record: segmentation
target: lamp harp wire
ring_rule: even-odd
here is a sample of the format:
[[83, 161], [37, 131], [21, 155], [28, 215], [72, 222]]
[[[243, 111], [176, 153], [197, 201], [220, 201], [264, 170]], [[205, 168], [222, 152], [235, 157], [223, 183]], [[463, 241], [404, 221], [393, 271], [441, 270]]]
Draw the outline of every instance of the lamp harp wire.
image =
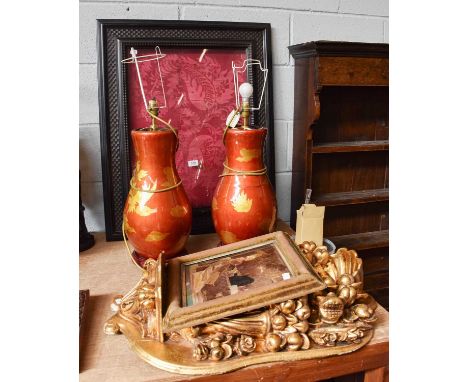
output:
[[164, 100], [164, 105], [158, 105], [158, 109], [166, 108], [167, 106], [166, 96], [162, 74], [160, 65], [159, 60], [167, 56], [161, 52], [159, 46], [155, 46], [155, 54], [137, 56], [137, 50], [131, 47], [130, 52], [131, 57], [125, 59], [120, 62], [127, 64], [135, 64], [136, 69], [140, 87], [140, 89], [145, 107], [145, 109], [148, 109], [148, 103], [145, 94], [140, 71], [139, 63], [157, 60], [157, 64], [158, 72], [160, 80], [162, 92]]
[[236, 66], [233, 60], [232, 62], [232, 66], [234, 85], [236, 103], [236, 107], [240, 108], [239, 83], [239, 73], [244, 73], [250, 65], [251, 66], [258, 65], [260, 69], [264, 76], [264, 80], [259, 102], [257, 107], [251, 107], [250, 110], [252, 111], [260, 109], [262, 102], [264, 94], [265, 88], [267, 82], [268, 72], [269, 71], [267, 67], [262, 67], [261, 61], [257, 59], [246, 59], [241, 66]]

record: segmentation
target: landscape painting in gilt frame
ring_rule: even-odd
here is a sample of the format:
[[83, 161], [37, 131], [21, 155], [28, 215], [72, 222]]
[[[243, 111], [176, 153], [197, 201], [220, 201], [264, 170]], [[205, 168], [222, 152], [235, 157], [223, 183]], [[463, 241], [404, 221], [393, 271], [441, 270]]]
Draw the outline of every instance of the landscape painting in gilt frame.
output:
[[[165, 57], [158, 61], [148, 61], [140, 64], [140, 72], [147, 99], [155, 97], [161, 106], [160, 117], [171, 123], [178, 131], [180, 143], [176, 156], [176, 166], [193, 209], [192, 234], [214, 232], [210, 209], [212, 196], [222, 170], [225, 153], [222, 136], [227, 116], [235, 106], [232, 62], [240, 66], [245, 59], [258, 59], [267, 68], [271, 69], [270, 24], [248, 23], [173, 21], [136, 20], [98, 20], [98, 61], [101, 143], [106, 231], [106, 240], [122, 240], [122, 213], [134, 165], [134, 155], [130, 134], [131, 130], [147, 127], [152, 122], [145, 109], [135, 65], [122, 63], [122, 59], [129, 58], [132, 47], [138, 51], [138, 56], [154, 54], [157, 45]], [[258, 112], [252, 113], [251, 124], [267, 127], [268, 131], [264, 153], [270, 180], [274, 186], [274, 171], [272, 73], [269, 69], [263, 104]], [[249, 81], [254, 85], [253, 104], [258, 104], [264, 80], [256, 66], [240, 76], [240, 81]]]

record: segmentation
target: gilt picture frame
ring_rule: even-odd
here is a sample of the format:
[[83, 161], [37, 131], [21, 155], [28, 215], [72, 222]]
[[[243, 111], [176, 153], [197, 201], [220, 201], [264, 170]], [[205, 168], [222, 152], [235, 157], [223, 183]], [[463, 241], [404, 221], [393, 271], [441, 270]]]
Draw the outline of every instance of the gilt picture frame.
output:
[[[166, 276], [165, 309], [163, 321], [163, 331], [166, 333], [184, 328], [198, 325], [257, 309], [268, 305], [292, 299], [324, 289], [326, 286], [303, 256], [288, 234], [278, 231], [269, 234], [169, 260], [165, 272]], [[197, 293], [206, 297], [195, 299], [189, 295], [194, 293], [194, 278], [189, 276], [196, 272], [209, 276], [203, 281], [203, 275], [198, 279]], [[246, 282], [252, 286], [246, 288]], [[207, 287], [204, 292], [202, 287]]]
[[[131, 76], [131, 65], [125, 65], [121, 61], [127, 57], [131, 46], [143, 53], [158, 45], [163, 54], [168, 51], [167, 59], [179, 53], [187, 60], [193, 50], [209, 50], [204, 56], [216, 63], [216, 57], [209, 52], [215, 52], [227, 63], [232, 57], [258, 59], [269, 71], [262, 105], [259, 111], [253, 114], [251, 122], [258, 126], [265, 126], [268, 130], [264, 152], [264, 158], [271, 184], [275, 184], [274, 167], [273, 84], [271, 50], [271, 24], [261, 23], [209, 22], [154, 20], [97, 20], [99, 106], [101, 145], [101, 155], [106, 235], [106, 240], [122, 240], [122, 212], [129, 189], [129, 184], [132, 173], [132, 145], [129, 130], [143, 126], [130, 126], [135, 110], [132, 111], [133, 100], [138, 97], [135, 102], [140, 102], [140, 94], [136, 95], [129, 83]], [[209, 199], [213, 191], [217, 168], [211, 168], [211, 184], [205, 192], [202, 201], [194, 204], [193, 213], [192, 234], [207, 233], [214, 232]], [[194, 143], [190, 135], [185, 140], [181, 139], [179, 152], [176, 156], [177, 163], [186, 163], [195, 158], [185, 155]], [[263, 79], [254, 72], [247, 72], [246, 77], [254, 86], [253, 103], [257, 105], [263, 85]], [[219, 142], [222, 135], [223, 124], [220, 116], [226, 111], [221, 109], [215, 127], [204, 134], [210, 142]], [[177, 127], [182, 138], [186, 128], [197, 129], [201, 124], [180, 123]], [[204, 154], [209, 157], [216, 156], [217, 164], [221, 169], [224, 152], [218, 149], [214, 154]], [[183, 168], [180, 175], [185, 188], [190, 186]], [[214, 145], [201, 140], [200, 147], [211, 147]], [[199, 191], [194, 187], [192, 192], [188, 191], [189, 198]], [[229, 68], [223, 68], [223, 73], [227, 80]], [[183, 102], [188, 102], [190, 97], [186, 94]], [[179, 121], [190, 122], [190, 116]], [[202, 181], [197, 185], [204, 185], [210, 182]], [[210, 105], [210, 109], [216, 109], [216, 105]], [[219, 71], [211, 70], [210, 75]], [[234, 97], [231, 108], [235, 107]], [[227, 110], [228, 102], [223, 107]], [[195, 131], [195, 136], [202, 136]], [[193, 178], [199, 175], [194, 172]], [[184, 156], [183, 161], [178, 156]], [[202, 121], [205, 125], [210, 122]]]

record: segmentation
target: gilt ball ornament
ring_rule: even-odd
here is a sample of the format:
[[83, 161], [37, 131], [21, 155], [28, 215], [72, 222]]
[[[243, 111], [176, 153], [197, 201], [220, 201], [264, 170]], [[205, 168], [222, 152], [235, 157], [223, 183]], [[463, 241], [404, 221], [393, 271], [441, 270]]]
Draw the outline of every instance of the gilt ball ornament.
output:
[[210, 350], [210, 358], [213, 360], [217, 361], [221, 360], [224, 356], [224, 350], [220, 347], [216, 347]]
[[287, 321], [285, 317], [283, 315], [279, 314], [278, 315], [274, 315], [271, 319], [271, 321], [273, 329], [278, 330], [282, 330], [286, 327], [287, 323]]
[[278, 334], [270, 333], [266, 335], [265, 341], [265, 345], [267, 350], [271, 352], [276, 352], [280, 350], [281, 346], [281, 338]]
[[280, 304], [280, 309], [282, 313], [287, 314], [293, 313], [296, 307], [294, 300], [288, 300]]
[[339, 284], [344, 285], [351, 285], [353, 282], [354, 284], [354, 278], [352, 275], [348, 274], [344, 274], [339, 277]]
[[298, 350], [303, 344], [303, 340], [302, 336], [298, 333], [290, 333], [287, 338], [288, 346], [289, 349], [294, 350]]

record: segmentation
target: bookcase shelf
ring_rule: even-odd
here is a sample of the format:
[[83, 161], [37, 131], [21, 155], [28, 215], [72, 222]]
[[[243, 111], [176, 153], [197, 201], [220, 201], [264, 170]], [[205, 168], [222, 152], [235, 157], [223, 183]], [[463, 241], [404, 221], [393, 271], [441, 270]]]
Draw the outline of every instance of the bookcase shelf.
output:
[[337, 248], [344, 247], [356, 250], [356, 251], [369, 249], [378, 248], [388, 247], [389, 243], [389, 230], [383, 230], [381, 231], [369, 232], [353, 234], [330, 237], [329, 239], [335, 244]]
[[389, 140], [377, 140], [375, 141], [362, 141], [342, 142], [320, 143], [313, 146], [311, 151], [315, 154], [323, 154], [343, 152], [371, 151], [383, 151], [388, 150], [389, 146]]
[[304, 201], [306, 189], [312, 189], [311, 201], [318, 205], [325, 205], [324, 236], [330, 238], [339, 247], [345, 247], [362, 252], [363, 259], [369, 256], [371, 272], [366, 291], [375, 294], [384, 307], [388, 307], [388, 232], [389, 168], [388, 153], [389, 149], [388, 44], [374, 44], [343, 42], [317, 41], [288, 47], [295, 60], [293, 148], [291, 199], [291, 225], [295, 227], [296, 213]]
[[366, 190], [346, 192], [341, 192], [324, 194], [316, 196], [312, 196], [312, 201], [316, 204], [322, 206], [333, 206], [355, 204], [359, 204], [372, 202], [385, 201], [389, 200], [389, 189], [373, 189], [371, 190]]

